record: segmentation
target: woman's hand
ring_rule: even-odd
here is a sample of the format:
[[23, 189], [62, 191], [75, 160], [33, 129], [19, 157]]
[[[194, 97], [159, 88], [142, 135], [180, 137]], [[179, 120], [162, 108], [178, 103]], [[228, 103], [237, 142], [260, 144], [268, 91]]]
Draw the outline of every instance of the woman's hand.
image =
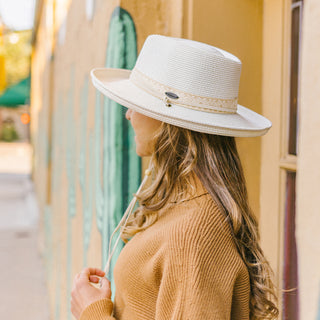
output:
[[[84, 309], [92, 303], [98, 300], [107, 298], [111, 300], [111, 291], [110, 282], [108, 279], [104, 278], [105, 272], [99, 269], [95, 268], [84, 268], [80, 273], [75, 276], [73, 284], [73, 288], [71, 294], [71, 311], [74, 316], [79, 319]], [[101, 280], [101, 288], [97, 288], [93, 286], [90, 282], [94, 283], [98, 283], [100, 279], [99, 277], [104, 277]]]

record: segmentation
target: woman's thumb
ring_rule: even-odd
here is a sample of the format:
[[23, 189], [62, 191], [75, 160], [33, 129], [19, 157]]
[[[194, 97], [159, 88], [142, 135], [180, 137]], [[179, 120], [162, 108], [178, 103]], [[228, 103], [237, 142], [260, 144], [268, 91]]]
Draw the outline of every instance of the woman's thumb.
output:
[[101, 289], [106, 292], [107, 295], [110, 296], [111, 296], [111, 293], [110, 282], [107, 278], [103, 277], [102, 279], [101, 277]]

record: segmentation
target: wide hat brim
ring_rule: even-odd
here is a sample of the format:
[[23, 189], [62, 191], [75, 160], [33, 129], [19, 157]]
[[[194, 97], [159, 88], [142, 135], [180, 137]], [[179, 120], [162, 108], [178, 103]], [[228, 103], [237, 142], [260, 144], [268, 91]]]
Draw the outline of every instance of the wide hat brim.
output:
[[131, 72], [130, 70], [110, 68], [99, 68], [91, 70], [91, 74], [93, 85], [104, 95], [118, 103], [128, 108], [132, 109], [149, 117], [177, 126], [199, 132], [228, 136], [241, 137], [249, 137], [262, 136], [268, 131], [272, 124], [269, 120], [257, 113], [245, 107], [238, 104], [236, 113], [230, 114], [207, 112], [191, 109], [172, 103], [171, 107], [167, 107], [164, 101], [148, 93], [137, 86], [129, 80]]

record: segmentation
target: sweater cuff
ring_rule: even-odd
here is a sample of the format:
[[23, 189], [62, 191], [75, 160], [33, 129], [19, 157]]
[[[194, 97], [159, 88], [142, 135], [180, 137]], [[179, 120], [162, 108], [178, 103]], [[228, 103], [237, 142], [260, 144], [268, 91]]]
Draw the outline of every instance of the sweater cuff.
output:
[[109, 299], [102, 299], [94, 302], [85, 308], [80, 317], [80, 320], [105, 320], [107, 316], [111, 316], [113, 309], [113, 304], [111, 300]]

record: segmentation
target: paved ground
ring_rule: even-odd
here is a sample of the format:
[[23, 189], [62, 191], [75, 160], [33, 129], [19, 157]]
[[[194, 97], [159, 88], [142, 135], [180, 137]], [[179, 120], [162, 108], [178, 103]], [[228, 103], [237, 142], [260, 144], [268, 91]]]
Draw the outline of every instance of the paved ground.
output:
[[31, 170], [31, 161], [32, 149], [30, 144], [26, 143], [10, 143], [0, 142], [0, 172], [12, 173], [29, 174]]
[[30, 160], [31, 150], [29, 145], [25, 144], [4, 144], [0, 143], [0, 273], [1, 277], [0, 294], [0, 319], [21, 320], [49, 320], [48, 302], [43, 262], [38, 252], [38, 234], [37, 229], [38, 213], [32, 183], [30, 179]]

